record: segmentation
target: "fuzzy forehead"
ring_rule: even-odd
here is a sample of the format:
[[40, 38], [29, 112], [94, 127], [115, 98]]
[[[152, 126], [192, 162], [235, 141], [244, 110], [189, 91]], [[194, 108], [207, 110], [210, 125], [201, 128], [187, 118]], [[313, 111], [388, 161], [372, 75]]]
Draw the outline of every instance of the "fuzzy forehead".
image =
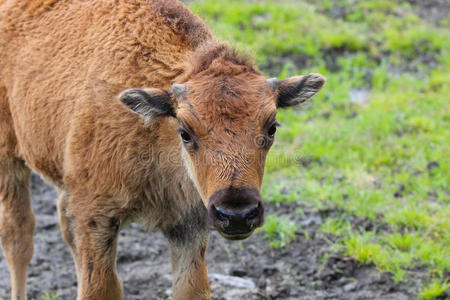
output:
[[258, 74], [243, 73], [238, 75], [228, 76], [224, 74], [219, 75], [215, 74], [206, 74], [200, 78], [192, 81], [187, 84], [187, 94], [178, 102], [178, 116], [182, 118], [202, 120], [208, 124], [218, 124], [222, 123], [229, 124], [243, 124], [251, 121], [262, 122], [276, 111], [274, 93], [264, 77]]

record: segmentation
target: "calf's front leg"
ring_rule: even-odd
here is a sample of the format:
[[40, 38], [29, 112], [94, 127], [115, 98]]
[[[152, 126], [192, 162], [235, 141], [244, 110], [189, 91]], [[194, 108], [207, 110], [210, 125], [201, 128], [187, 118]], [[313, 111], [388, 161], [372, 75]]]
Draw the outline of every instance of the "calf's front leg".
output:
[[[63, 226], [70, 234], [66, 232], [65, 238], [71, 247], [77, 269], [78, 289], [78, 293], [77, 300], [121, 300], [123, 296], [122, 286], [116, 270], [116, 263], [117, 241], [121, 220], [112, 208], [94, 208], [77, 204], [71, 196], [70, 203], [64, 210], [64, 219], [70, 220], [70, 226]], [[73, 209], [74, 206], [79, 207], [86, 207], [83, 209]]]
[[170, 242], [171, 257], [173, 278], [173, 300], [200, 300], [211, 299], [206, 265], [205, 262], [205, 255], [208, 241], [209, 233], [206, 222], [205, 209], [202, 204], [194, 208], [189, 212], [175, 225], [174, 225], [163, 231]]

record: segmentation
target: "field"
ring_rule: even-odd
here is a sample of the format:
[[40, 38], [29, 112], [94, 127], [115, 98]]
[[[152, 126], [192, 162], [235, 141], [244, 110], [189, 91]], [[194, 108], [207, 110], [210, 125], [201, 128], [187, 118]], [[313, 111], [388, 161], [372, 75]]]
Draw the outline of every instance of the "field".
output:
[[[448, 1], [384, 0], [335, 0], [223, 1], [184, 1], [209, 24], [215, 34], [249, 55], [267, 76], [280, 78], [313, 72], [324, 74], [328, 80], [322, 91], [299, 109], [279, 111], [277, 118], [281, 126], [267, 161], [263, 192], [268, 214], [264, 228], [244, 242], [228, 242], [213, 232], [207, 256], [213, 299], [442, 299], [450, 297], [450, 52], [450, 5]], [[57, 223], [54, 191], [37, 177], [33, 176], [34, 207], [37, 215], [36, 251], [30, 268], [29, 289], [32, 299], [73, 299], [76, 287], [73, 265], [68, 248], [61, 239]], [[126, 299], [169, 299], [171, 278], [167, 244], [159, 233], [147, 233], [135, 225], [122, 231], [119, 245], [118, 268], [124, 283]], [[9, 292], [6, 261], [0, 254], [0, 299], [7, 299]]]
[[[232, 1], [226, 6], [217, 1], [207, 1], [192, 5], [200, 15], [207, 17], [218, 35], [253, 53], [261, 69], [269, 75], [277, 75], [282, 78], [299, 73], [319, 72], [329, 77], [326, 86], [313, 101], [300, 109], [280, 112], [277, 118], [283, 126], [277, 136], [277, 143], [268, 160], [264, 192], [266, 200], [276, 206], [290, 203], [302, 215], [302, 205], [312, 207], [326, 215], [318, 230], [329, 237], [332, 251], [324, 255], [323, 261], [336, 254], [354, 258], [362, 265], [373, 265], [381, 272], [388, 273], [394, 281], [406, 283], [414, 294], [424, 298], [438, 297], [449, 290], [448, 273], [450, 269], [449, 155], [450, 151], [449, 112], [450, 56], [449, 5], [438, 8], [446, 15], [434, 15], [435, 9], [418, 6], [412, 1], [337, 1], [326, 0], [322, 1], [248, 1], [244, 4], [240, 1]], [[301, 225], [289, 220], [289, 215], [276, 214], [269, 217], [263, 231], [271, 246], [282, 247], [295, 237], [295, 232], [302, 229]]]

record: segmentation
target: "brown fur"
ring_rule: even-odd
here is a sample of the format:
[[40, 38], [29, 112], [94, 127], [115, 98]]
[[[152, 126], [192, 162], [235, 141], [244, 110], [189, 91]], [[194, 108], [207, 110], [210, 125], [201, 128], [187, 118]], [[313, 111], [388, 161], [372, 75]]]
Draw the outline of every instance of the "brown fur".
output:
[[[116, 273], [115, 260], [118, 231], [129, 223], [138, 222], [148, 227], [162, 229], [170, 241], [174, 276], [174, 299], [209, 299], [209, 289], [204, 258], [208, 234], [205, 207], [214, 191], [230, 187], [261, 187], [265, 157], [272, 141], [261, 145], [256, 141], [274, 118], [277, 105], [276, 94], [249, 62], [227, 46], [216, 41], [203, 23], [178, 1], [104, 1], [4, 0], [0, 3], [0, 231], [4, 252], [10, 266], [12, 282], [12, 299], [26, 299], [25, 282], [27, 267], [32, 255], [32, 237], [34, 222], [28, 191], [29, 167], [57, 186], [59, 195], [58, 206], [62, 233], [74, 256], [78, 282], [78, 299], [122, 299], [122, 287]], [[171, 97], [178, 120], [172, 117], [144, 118], [132, 112], [117, 100], [117, 94], [128, 88], [170, 89], [172, 83], [184, 83], [188, 91], [181, 97]], [[193, 130], [198, 141], [195, 149], [183, 145], [177, 133], [180, 123]]]

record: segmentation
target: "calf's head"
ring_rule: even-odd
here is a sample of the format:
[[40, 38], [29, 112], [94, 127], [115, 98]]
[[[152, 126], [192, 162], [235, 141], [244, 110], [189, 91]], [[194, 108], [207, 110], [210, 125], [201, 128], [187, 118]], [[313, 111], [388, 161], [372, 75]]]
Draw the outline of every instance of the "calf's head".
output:
[[208, 211], [208, 220], [211, 228], [217, 230], [227, 239], [242, 239], [248, 237], [254, 229], [263, 224], [264, 209], [260, 193], [266, 155], [273, 142], [278, 124], [276, 120], [276, 109], [298, 105], [314, 95], [321, 88], [326, 79], [318, 74], [292, 77], [285, 80], [268, 79], [256, 72], [244, 72], [237, 74], [230, 72], [215, 73], [203, 72], [181, 84], [175, 84], [170, 91], [155, 89], [133, 89], [122, 92], [119, 99], [131, 109], [147, 118], [172, 117], [178, 120], [177, 136], [185, 168], [196, 186]]

